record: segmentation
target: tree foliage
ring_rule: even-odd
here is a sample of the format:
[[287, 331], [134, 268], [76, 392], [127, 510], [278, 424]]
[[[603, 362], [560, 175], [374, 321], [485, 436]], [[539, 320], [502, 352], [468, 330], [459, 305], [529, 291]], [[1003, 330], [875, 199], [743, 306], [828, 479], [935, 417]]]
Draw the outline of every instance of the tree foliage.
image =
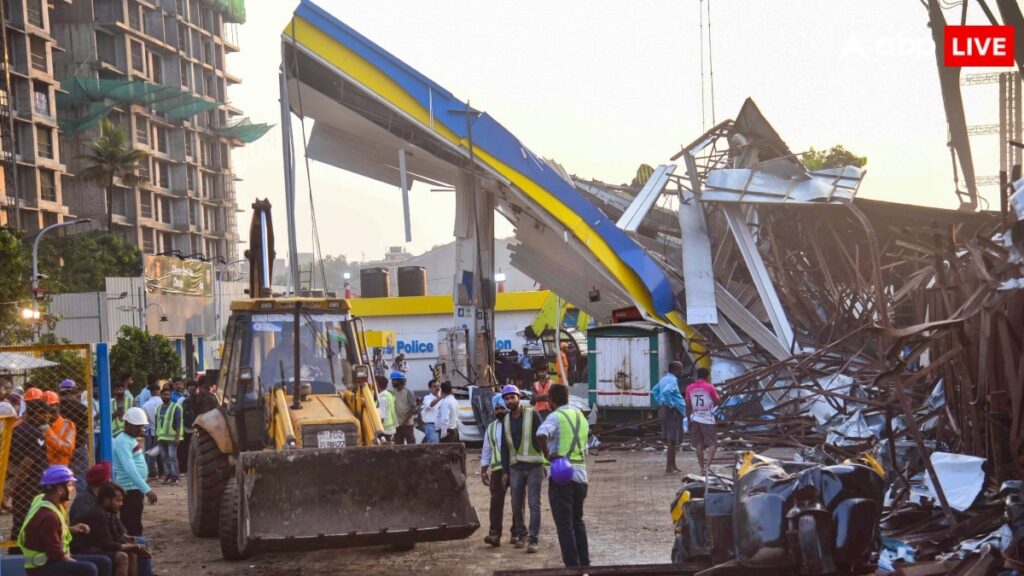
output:
[[22, 236], [21, 232], [11, 228], [3, 227], [0, 231], [0, 345], [9, 345], [30, 341], [35, 328], [20, 317], [20, 308], [29, 304], [31, 300], [29, 278], [31, 274], [31, 259], [21, 241]]
[[[46, 350], [39, 355], [43, 359], [56, 362], [58, 366], [30, 371], [27, 386], [41, 388], [39, 389], [57, 391], [60, 381], [68, 378], [74, 380], [82, 388], [92, 369], [88, 364], [85, 356], [74, 350]], [[57, 338], [51, 334], [44, 334], [39, 339], [39, 343], [45, 345], [68, 344], [69, 340]]]
[[125, 130], [104, 118], [100, 125], [100, 135], [89, 147], [89, 152], [77, 158], [84, 161], [86, 167], [78, 172], [77, 176], [83, 180], [93, 182], [106, 191], [107, 230], [111, 232], [113, 215], [112, 198], [112, 190], [115, 177], [119, 178], [123, 184], [130, 186], [137, 184], [141, 178], [135, 173], [139, 163], [148, 158], [148, 152], [141, 150], [133, 150]]
[[111, 347], [110, 354], [112, 382], [120, 380], [125, 375], [131, 376], [134, 381], [133, 393], [140, 391], [152, 373], [165, 380], [182, 374], [181, 359], [169, 340], [163, 337], [132, 326], [123, 326], [119, 333], [117, 342]]
[[827, 150], [817, 150], [811, 146], [809, 151], [803, 154], [803, 162], [806, 168], [811, 171], [815, 171], [848, 166], [863, 167], [868, 162], [866, 157], [858, 156], [847, 150], [841, 145], [836, 145]]
[[141, 253], [137, 247], [124, 243], [119, 236], [95, 230], [86, 234], [63, 236], [45, 239], [40, 249], [40, 266], [50, 277], [42, 283], [49, 293], [66, 293], [104, 291], [106, 277], [136, 277], [142, 274]]

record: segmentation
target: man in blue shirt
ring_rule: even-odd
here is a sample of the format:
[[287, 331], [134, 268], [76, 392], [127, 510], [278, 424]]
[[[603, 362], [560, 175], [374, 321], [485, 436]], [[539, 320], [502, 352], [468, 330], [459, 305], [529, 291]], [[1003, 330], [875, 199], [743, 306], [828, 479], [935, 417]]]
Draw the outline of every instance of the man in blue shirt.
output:
[[680, 472], [676, 465], [676, 451], [683, 433], [683, 421], [686, 411], [686, 405], [679, 387], [679, 379], [683, 373], [683, 367], [680, 362], [672, 361], [669, 365], [667, 374], [657, 383], [652, 392], [655, 400], [660, 405], [659, 412], [662, 429], [662, 438], [667, 444], [665, 474], [672, 474]]
[[138, 407], [132, 407], [127, 410], [124, 417], [124, 430], [114, 438], [113, 453], [113, 469], [115, 482], [124, 488], [126, 493], [121, 511], [121, 520], [130, 536], [143, 536], [142, 516], [145, 498], [149, 500], [150, 504], [156, 504], [158, 498], [146, 481], [148, 468], [138, 439], [143, 436], [143, 427], [149, 423], [145, 411]]

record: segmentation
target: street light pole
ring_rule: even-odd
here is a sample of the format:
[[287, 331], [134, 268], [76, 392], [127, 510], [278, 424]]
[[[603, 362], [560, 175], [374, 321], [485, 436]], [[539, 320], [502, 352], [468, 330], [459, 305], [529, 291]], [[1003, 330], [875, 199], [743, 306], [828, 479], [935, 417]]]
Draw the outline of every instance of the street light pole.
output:
[[32, 269], [31, 288], [33, 295], [33, 315], [34, 319], [39, 319], [39, 300], [41, 293], [39, 287], [39, 282], [40, 276], [38, 270], [38, 249], [41, 239], [46, 232], [58, 228], [79, 224], [89, 223], [92, 219], [81, 219], [77, 220], [66, 221], [47, 226], [40, 230], [34, 239], [32, 253]]

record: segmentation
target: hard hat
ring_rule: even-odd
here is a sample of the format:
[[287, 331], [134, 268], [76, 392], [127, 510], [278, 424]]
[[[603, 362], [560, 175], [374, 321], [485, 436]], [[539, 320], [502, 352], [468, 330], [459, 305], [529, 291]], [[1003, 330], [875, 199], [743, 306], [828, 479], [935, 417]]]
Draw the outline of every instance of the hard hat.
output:
[[40, 484], [43, 486], [50, 486], [64, 484], [71, 482], [75, 482], [76, 478], [68, 467], [63, 465], [52, 465], [45, 470], [42, 476]]
[[42, 394], [44, 399], [48, 405], [57, 405], [60, 403], [60, 399], [59, 395], [55, 392], [51, 391], [47, 391]]
[[390, 380], [406, 380], [406, 375], [402, 371], [395, 370], [390, 373]]
[[63, 391], [64, 390], [73, 390], [77, 387], [75, 382], [70, 379], [64, 379], [59, 385], [59, 389]]
[[44, 396], [42, 390], [32, 387], [27, 390], [24, 395], [23, 399], [26, 401], [30, 401], [43, 400]]
[[124, 416], [124, 421], [130, 424], [143, 426], [149, 424], [146, 412], [142, 408], [136, 407], [132, 407], [127, 410]]
[[507, 395], [513, 394], [519, 396], [522, 394], [518, 387], [515, 385], [510, 384], [503, 387], [500, 394], [502, 398]]
[[492, 408], [496, 410], [499, 406], [507, 410], [507, 406], [504, 400], [501, 395], [492, 395]]
[[551, 461], [550, 470], [551, 479], [558, 484], [564, 485], [571, 482], [573, 473], [572, 465], [566, 457], [560, 456]]

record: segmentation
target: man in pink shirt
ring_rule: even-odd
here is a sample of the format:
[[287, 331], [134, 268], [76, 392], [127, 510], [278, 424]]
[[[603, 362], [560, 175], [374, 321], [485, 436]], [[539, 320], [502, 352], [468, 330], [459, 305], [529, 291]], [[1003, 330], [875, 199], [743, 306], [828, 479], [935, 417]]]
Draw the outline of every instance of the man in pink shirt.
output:
[[[686, 388], [686, 402], [690, 420], [690, 431], [692, 443], [697, 454], [699, 466], [703, 475], [707, 474], [708, 468], [713, 460], [717, 446], [717, 436], [715, 424], [714, 412], [720, 401], [714, 386], [709, 382], [710, 372], [707, 368], [697, 368], [696, 375], [696, 380]], [[707, 459], [703, 458], [706, 445], [709, 450]]]

